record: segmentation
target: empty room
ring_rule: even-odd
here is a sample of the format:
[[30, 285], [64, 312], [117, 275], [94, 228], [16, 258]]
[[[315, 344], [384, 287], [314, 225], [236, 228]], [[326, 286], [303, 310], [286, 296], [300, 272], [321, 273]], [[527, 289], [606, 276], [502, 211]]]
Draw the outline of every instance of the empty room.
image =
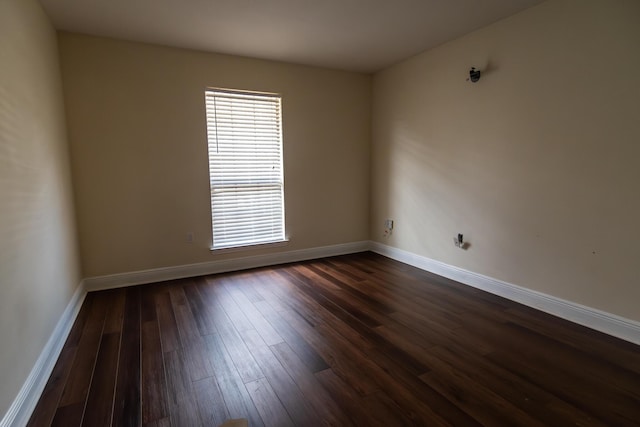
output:
[[636, 0], [328, 0], [95, 1], [67, 0], [0, 0], [0, 427], [47, 426], [568, 426], [640, 426], [640, 3]]

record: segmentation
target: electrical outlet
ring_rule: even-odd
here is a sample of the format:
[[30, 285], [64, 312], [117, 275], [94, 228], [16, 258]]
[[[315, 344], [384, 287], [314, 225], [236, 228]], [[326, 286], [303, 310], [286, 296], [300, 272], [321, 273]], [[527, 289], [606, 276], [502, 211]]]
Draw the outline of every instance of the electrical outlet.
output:
[[459, 233], [455, 236], [453, 238], [454, 245], [459, 248], [465, 250], [467, 250], [470, 245], [469, 243], [464, 241], [463, 234]]
[[388, 238], [392, 233], [394, 222], [392, 219], [386, 219], [384, 222], [384, 229], [383, 236], [386, 238]]
[[186, 242], [189, 243], [193, 243], [194, 239], [194, 232], [187, 232], [186, 237]]

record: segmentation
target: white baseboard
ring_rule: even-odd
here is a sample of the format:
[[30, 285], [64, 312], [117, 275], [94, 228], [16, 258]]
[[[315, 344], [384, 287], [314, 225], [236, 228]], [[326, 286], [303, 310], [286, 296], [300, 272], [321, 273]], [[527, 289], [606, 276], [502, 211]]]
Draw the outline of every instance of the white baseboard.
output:
[[29, 375], [8, 411], [0, 421], [0, 427], [21, 427], [26, 425], [43, 391], [56, 363], [88, 291], [108, 289], [187, 277], [226, 272], [299, 261], [366, 251], [369, 247], [368, 241], [350, 243], [270, 254], [186, 265], [89, 278], [84, 279], [76, 289]]
[[376, 242], [370, 242], [370, 250], [374, 252], [421, 269], [488, 292], [528, 306], [590, 328], [622, 339], [640, 345], [640, 322], [638, 322], [559, 298], [466, 270], [406, 251]]
[[20, 427], [26, 425], [43, 391], [88, 291], [100, 290], [167, 280], [233, 271], [359, 252], [369, 250], [427, 271], [540, 310], [636, 344], [640, 344], [640, 323], [611, 314], [469, 271], [412, 253], [376, 242], [363, 241], [329, 246], [217, 261], [88, 278], [83, 280], [75, 291], [29, 375], [11, 406], [0, 422], [0, 427]]
[[95, 277], [91, 277], [84, 280], [87, 291], [95, 291], [162, 281], [241, 270], [326, 257], [366, 251], [369, 249], [369, 241], [363, 241], [349, 243], [269, 254], [214, 261], [194, 264], [168, 267]]
[[21, 427], [26, 425], [43, 391], [57, 361], [86, 295], [84, 283], [80, 282], [72, 297], [57, 323], [50, 337], [26, 380], [11, 406], [0, 422], [0, 427]]

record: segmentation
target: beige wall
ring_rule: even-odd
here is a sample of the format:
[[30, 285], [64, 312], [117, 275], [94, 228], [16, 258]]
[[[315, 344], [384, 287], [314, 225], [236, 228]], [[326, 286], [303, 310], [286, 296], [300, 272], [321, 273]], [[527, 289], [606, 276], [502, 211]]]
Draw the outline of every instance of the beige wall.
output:
[[[374, 79], [372, 167], [372, 238], [377, 241], [482, 274], [635, 320], [640, 320], [640, 248], [640, 82], [640, 2], [633, 0], [552, 0], [378, 73]], [[461, 231], [472, 245], [466, 252], [454, 247], [451, 237]], [[470, 65], [485, 70], [477, 84], [464, 81]], [[382, 238], [383, 222], [387, 216], [396, 220], [394, 234], [388, 239]]]
[[[366, 75], [162, 47], [63, 33], [59, 37], [65, 98], [67, 108], [80, 240], [84, 272], [87, 277], [208, 261], [278, 251], [285, 251], [364, 240], [368, 238], [368, 207], [371, 77]], [[291, 243], [284, 247], [214, 255], [210, 251], [211, 237], [204, 93], [205, 87], [221, 87], [282, 93], [283, 102], [286, 227]], [[186, 243], [186, 234], [189, 230], [195, 232], [195, 243]]]
[[55, 31], [35, 0], [1, 0], [0, 6], [0, 344], [0, 419], [9, 407], [21, 388], [80, 281], [68, 160], [64, 111]]

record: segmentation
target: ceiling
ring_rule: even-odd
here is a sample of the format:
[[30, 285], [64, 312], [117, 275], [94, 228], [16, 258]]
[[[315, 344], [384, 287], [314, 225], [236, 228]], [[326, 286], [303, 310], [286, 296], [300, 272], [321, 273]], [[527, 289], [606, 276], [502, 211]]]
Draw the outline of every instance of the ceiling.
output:
[[74, 32], [156, 44], [362, 72], [374, 72], [414, 55], [542, 2], [542, 0], [39, 0], [57, 29]]

